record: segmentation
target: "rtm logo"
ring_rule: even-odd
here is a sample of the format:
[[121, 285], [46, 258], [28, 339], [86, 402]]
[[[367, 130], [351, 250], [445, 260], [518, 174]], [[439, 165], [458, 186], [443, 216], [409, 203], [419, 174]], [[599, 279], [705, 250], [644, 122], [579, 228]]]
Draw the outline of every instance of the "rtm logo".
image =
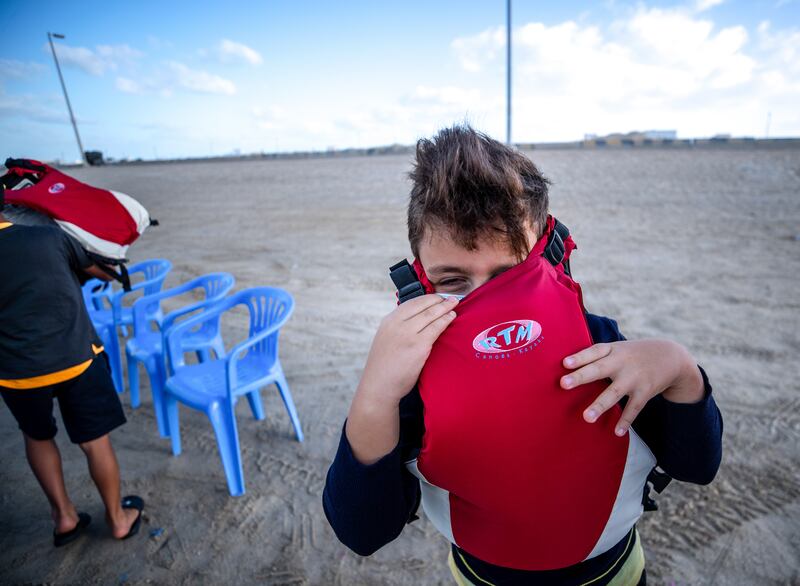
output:
[[522, 349], [537, 341], [541, 337], [542, 329], [540, 324], [533, 320], [512, 320], [495, 325], [488, 328], [476, 336], [473, 342], [473, 348], [478, 352], [489, 354], [505, 353]]

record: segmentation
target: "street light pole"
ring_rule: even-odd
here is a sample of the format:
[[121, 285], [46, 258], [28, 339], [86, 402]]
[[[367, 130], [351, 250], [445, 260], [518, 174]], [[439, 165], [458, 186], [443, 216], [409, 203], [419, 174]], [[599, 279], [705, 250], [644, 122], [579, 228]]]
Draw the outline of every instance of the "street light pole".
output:
[[506, 143], [511, 146], [512, 140], [512, 136], [511, 132], [512, 124], [511, 120], [512, 102], [512, 86], [511, 43], [512, 36], [511, 27], [511, 0], [507, 0], [507, 82], [506, 86], [507, 110], [506, 130], [507, 138]]
[[68, 110], [78, 145], [80, 154], [84, 165], [88, 164], [75, 119], [68, 96], [64, 80], [56, 54], [52, 38], [61, 39], [65, 39], [64, 35], [48, 32], [47, 34], [52, 53], [55, 63]]

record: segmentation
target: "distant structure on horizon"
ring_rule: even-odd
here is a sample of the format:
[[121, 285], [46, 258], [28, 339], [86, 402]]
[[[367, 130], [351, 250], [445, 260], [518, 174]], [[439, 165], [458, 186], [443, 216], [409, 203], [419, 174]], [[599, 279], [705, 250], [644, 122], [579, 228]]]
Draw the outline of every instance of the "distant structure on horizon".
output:
[[642, 132], [638, 131], [634, 131], [623, 134], [621, 133], [615, 133], [604, 136], [599, 136], [595, 134], [584, 134], [583, 146], [631, 146], [661, 144], [670, 144], [677, 140], [677, 130], [648, 130]]

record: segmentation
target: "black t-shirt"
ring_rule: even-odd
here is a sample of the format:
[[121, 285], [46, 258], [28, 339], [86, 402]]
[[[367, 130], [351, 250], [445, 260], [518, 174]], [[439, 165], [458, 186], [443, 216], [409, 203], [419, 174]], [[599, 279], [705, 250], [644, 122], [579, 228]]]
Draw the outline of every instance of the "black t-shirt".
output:
[[94, 264], [76, 241], [57, 227], [12, 225], [0, 230], [0, 379], [21, 379], [53, 373], [82, 363], [94, 356], [92, 344], [101, 345], [84, 303], [77, 273]]

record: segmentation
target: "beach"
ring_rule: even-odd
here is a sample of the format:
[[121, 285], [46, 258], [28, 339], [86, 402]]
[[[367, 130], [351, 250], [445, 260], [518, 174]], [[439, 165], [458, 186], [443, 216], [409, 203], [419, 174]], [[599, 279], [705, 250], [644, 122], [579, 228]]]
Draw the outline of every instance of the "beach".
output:
[[[140, 494], [147, 502], [141, 534], [124, 542], [113, 541], [103, 521], [103, 509], [78, 446], [71, 445], [56, 414], [67, 487], [78, 509], [94, 516], [87, 536], [65, 548], [53, 549], [49, 506], [25, 460], [22, 436], [5, 404], [1, 402], [0, 583], [121, 584], [417, 585], [453, 583], [447, 565], [448, 544], [424, 517], [406, 527], [401, 536], [367, 559], [340, 545], [323, 514], [321, 493], [377, 323], [396, 306], [387, 267], [410, 255], [404, 220], [412, 158], [408, 154], [348, 158], [126, 165], [68, 170], [78, 179], [135, 196], [159, 221], [130, 250], [131, 261], [165, 257], [174, 263], [166, 288], [211, 271], [228, 271], [236, 277], [236, 290], [268, 284], [289, 290], [296, 302], [295, 312], [280, 334], [280, 355], [307, 439], [298, 444], [275, 386], [261, 391], [267, 420], [255, 422], [245, 400], [236, 405], [247, 494], [230, 498], [211, 426], [201, 412], [180, 408], [183, 454], [173, 458], [169, 440], [158, 436], [146, 374], [142, 371], [142, 407], [132, 410], [128, 391], [121, 396], [128, 423], [111, 434], [122, 471], [123, 494]], [[579, 247], [570, 261], [590, 312], [615, 318], [626, 338], [665, 337], [683, 343], [707, 372], [724, 419], [723, 464], [710, 487], [673, 482], [657, 499], [661, 510], [645, 514], [639, 524], [650, 584], [800, 584], [800, 148], [538, 150], [525, 151], [551, 180], [551, 212], [570, 228]], [[246, 337], [245, 315], [239, 312], [223, 323], [227, 346]]]

